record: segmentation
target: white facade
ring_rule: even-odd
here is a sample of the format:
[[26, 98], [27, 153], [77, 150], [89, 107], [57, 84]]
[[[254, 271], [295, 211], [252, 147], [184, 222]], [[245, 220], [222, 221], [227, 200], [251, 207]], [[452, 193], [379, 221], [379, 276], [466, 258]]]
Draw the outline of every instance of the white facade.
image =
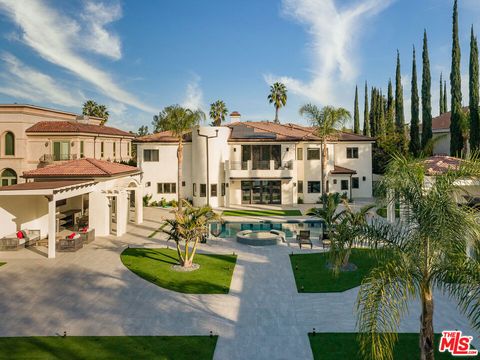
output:
[[[300, 199], [306, 203], [314, 203], [318, 201], [321, 194], [319, 187], [321, 183], [321, 143], [317, 140], [285, 140], [271, 137], [244, 139], [236, 138], [230, 126], [201, 126], [193, 129], [190, 139], [184, 143], [183, 158], [183, 178], [178, 182], [177, 175], [177, 153], [178, 143], [174, 142], [170, 136], [164, 134], [152, 135], [137, 140], [138, 165], [143, 172], [144, 195], [152, 195], [151, 201], [159, 201], [163, 198], [168, 201], [177, 199], [176, 186], [182, 186], [184, 198], [191, 199], [196, 206], [209, 203], [212, 207], [225, 207], [250, 203], [279, 203], [289, 205], [296, 204]], [[328, 162], [326, 171], [328, 175], [328, 192], [345, 193], [354, 199], [372, 197], [372, 149], [373, 139], [357, 136], [358, 141], [338, 139], [327, 144], [328, 152]], [[258, 152], [266, 152], [268, 160], [258, 160]], [[204, 136], [209, 136], [207, 158], [207, 140]], [[269, 123], [260, 123], [268, 128]], [[248, 151], [250, 158], [245, 158]], [[286, 132], [290, 129], [286, 124]]]

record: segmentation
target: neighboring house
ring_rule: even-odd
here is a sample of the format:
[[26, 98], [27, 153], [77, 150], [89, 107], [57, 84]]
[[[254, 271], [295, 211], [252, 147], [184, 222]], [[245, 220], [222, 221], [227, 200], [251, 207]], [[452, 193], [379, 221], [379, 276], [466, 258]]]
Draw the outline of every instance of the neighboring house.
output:
[[[232, 113], [232, 123], [225, 126], [215, 127], [205, 126], [197, 127], [190, 133], [184, 136], [183, 176], [179, 185], [177, 177], [177, 141], [168, 131], [136, 138], [138, 164], [143, 173], [144, 194], [152, 194], [152, 201], [177, 199], [177, 187], [182, 185], [184, 197], [192, 200], [196, 206], [208, 203], [214, 207], [248, 204], [296, 204], [300, 199], [306, 203], [316, 203], [321, 195], [321, 144], [313, 128], [292, 124], [275, 124], [271, 122], [241, 122], [239, 113]], [[327, 188], [329, 192], [343, 193], [354, 199], [372, 197], [372, 145], [375, 139], [359, 135], [341, 132], [337, 138], [328, 142]], [[208, 142], [208, 156], [205, 135], [209, 137]]]
[[101, 119], [31, 105], [11, 104], [0, 104], [0, 186], [6, 186], [22, 182], [20, 175], [26, 171], [64, 161], [83, 158], [92, 158], [113, 161], [128, 161], [131, 157], [131, 140], [135, 138], [133, 134], [108, 126], [100, 126]]
[[143, 219], [143, 207], [140, 169], [119, 163], [130, 159], [132, 134], [111, 127], [99, 125], [101, 119], [81, 116], [65, 112], [28, 105], [0, 105], [0, 165], [1, 171], [0, 204], [0, 241], [5, 236], [10, 236], [19, 230], [39, 230], [42, 238], [48, 237], [48, 258], [55, 258], [56, 242], [75, 231], [79, 231], [80, 225], [94, 231], [96, 236], [114, 235], [119, 237], [125, 233], [129, 222], [141, 223]]
[[[451, 138], [450, 134], [451, 112], [446, 112], [432, 119], [432, 129], [433, 139], [435, 140], [433, 148], [433, 155], [450, 155], [450, 142]], [[462, 111], [469, 111], [469, 107], [464, 107]]]

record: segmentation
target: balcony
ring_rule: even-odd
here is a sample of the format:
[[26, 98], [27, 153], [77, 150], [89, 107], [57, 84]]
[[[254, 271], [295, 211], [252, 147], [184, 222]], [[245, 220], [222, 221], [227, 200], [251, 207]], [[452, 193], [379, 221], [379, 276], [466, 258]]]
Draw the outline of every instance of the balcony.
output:
[[76, 160], [78, 158], [77, 154], [60, 154], [56, 153], [58, 154], [45, 154], [41, 156], [39, 160], [41, 164], [52, 164], [53, 162], [60, 161]]
[[288, 179], [292, 178], [295, 170], [295, 161], [292, 160], [283, 162], [274, 160], [264, 161], [253, 161], [250, 160], [246, 161], [225, 161], [225, 169], [229, 178], [248, 179], [268, 179], [272, 178], [277, 179], [279, 178]]

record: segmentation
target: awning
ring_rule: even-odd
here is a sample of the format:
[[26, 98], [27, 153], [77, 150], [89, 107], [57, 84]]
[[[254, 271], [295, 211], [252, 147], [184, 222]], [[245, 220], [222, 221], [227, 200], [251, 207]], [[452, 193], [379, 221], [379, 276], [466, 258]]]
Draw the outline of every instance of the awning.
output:
[[344, 174], [351, 175], [349, 174], [354, 174], [358, 173], [354, 170], [339, 166], [335, 165], [334, 164], [334, 169], [329, 173], [334, 175], [339, 174], [337, 175]]

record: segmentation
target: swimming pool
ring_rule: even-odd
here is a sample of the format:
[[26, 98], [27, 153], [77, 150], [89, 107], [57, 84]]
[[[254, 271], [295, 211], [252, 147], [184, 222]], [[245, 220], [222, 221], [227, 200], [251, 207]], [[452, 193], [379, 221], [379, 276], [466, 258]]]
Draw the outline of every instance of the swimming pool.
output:
[[[228, 238], [235, 238], [237, 232], [245, 230], [260, 231], [264, 231], [277, 230], [285, 232], [287, 237], [294, 237], [301, 230], [311, 230], [311, 237], [318, 237], [322, 232], [322, 220], [315, 220], [307, 219], [305, 220], [290, 220], [283, 222], [270, 222], [266, 221], [260, 222], [227, 222], [220, 224], [215, 224], [217, 223], [210, 224], [210, 229], [211, 233], [219, 237]], [[218, 227], [220, 226], [220, 233]]]

